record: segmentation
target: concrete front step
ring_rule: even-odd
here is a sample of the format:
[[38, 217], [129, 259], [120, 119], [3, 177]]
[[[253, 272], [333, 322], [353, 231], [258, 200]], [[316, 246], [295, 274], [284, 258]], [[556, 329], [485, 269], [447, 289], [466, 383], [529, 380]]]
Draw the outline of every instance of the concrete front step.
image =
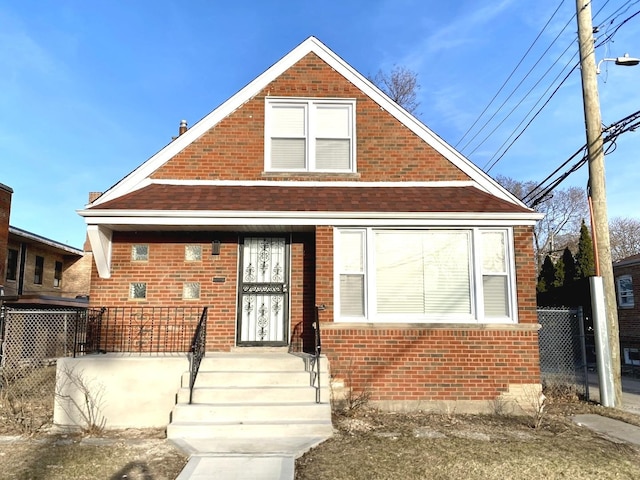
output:
[[167, 428], [167, 438], [174, 439], [289, 437], [312, 436], [326, 437], [332, 434], [328, 363], [324, 357], [321, 362], [320, 389], [321, 403], [316, 403], [316, 389], [313, 383], [315, 373], [311, 372], [313, 360], [308, 356], [276, 352], [232, 352], [208, 354], [201, 363], [193, 394], [193, 403], [189, 405], [189, 373], [182, 374], [182, 386], [177, 395], [177, 403], [172, 413], [172, 421]]
[[285, 422], [269, 421], [243, 423], [233, 422], [220, 423], [202, 422], [173, 422], [167, 426], [167, 439], [188, 438], [225, 438], [230, 439], [264, 437], [290, 437], [313, 436], [331, 436], [333, 432], [333, 427], [329, 418], [328, 420], [316, 421], [289, 421]]
[[[289, 370], [298, 371], [310, 369], [310, 364], [314, 361], [314, 357], [306, 354], [294, 354], [274, 352], [260, 353], [254, 349], [245, 353], [237, 351], [231, 352], [214, 352], [206, 353], [201, 362], [200, 366], [200, 370], [223, 371], [249, 371], [253, 370], [268, 371], [276, 371]], [[321, 371], [328, 371], [328, 361], [326, 357], [320, 356], [320, 367]]]
[[329, 404], [305, 402], [300, 403], [276, 404], [272, 403], [218, 404], [177, 404], [172, 413], [172, 422], [180, 423], [184, 422], [189, 423], [193, 422], [224, 423], [230, 422], [245, 423], [271, 421], [285, 421], [289, 422], [310, 421], [321, 421], [331, 418], [331, 410]]
[[[307, 386], [311, 386], [312, 378], [312, 374], [303, 370], [261, 371], [262, 370], [240, 371], [212, 371], [200, 369], [195, 382], [195, 387], [263, 387], [280, 386], [284, 387]], [[182, 387], [188, 387], [189, 383], [189, 373], [185, 372], [182, 377]]]
[[[193, 403], [199, 404], [267, 402], [283, 404], [301, 402], [315, 402], [315, 389], [306, 385], [300, 386], [233, 387], [198, 387], [194, 388], [192, 399]], [[188, 388], [182, 388], [178, 391], [177, 400], [178, 404], [189, 402], [190, 392]], [[321, 402], [328, 402], [330, 397], [328, 378], [325, 382], [321, 383]]]

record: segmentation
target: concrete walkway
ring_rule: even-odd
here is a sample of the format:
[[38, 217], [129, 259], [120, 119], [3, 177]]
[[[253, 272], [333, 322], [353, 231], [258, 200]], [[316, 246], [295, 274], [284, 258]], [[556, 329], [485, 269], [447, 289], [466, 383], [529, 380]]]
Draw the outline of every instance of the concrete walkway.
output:
[[[640, 379], [624, 376], [622, 378], [622, 388], [623, 392], [622, 397], [622, 409], [631, 413], [640, 415]], [[589, 372], [589, 399], [595, 402], [599, 402], [600, 398], [598, 376], [597, 372]]]
[[[599, 415], [595, 414], [581, 414], [573, 417], [574, 422], [580, 425], [595, 431], [613, 441], [624, 442], [640, 446], [640, 427]], [[640, 415], [640, 379], [622, 376], [622, 410], [635, 414]], [[589, 372], [589, 399], [596, 402], [600, 401], [598, 375], [594, 372]]]
[[279, 437], [277, 438], [218, 439], [173, 439], [172, 442], [179, 448], [191, 456], [189, 461], [176, 480], [294, 480], [295, 459], [299, 457], [310, 449], [326, 440], [329, 437]]

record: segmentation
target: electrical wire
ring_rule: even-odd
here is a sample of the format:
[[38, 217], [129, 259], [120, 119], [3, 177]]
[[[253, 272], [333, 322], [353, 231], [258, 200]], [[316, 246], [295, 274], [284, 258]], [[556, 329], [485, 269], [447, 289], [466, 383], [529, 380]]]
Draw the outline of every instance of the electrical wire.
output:
[[496, 99], [516, 72], [525, 59], [531, 51], [559, 10], [563, 4], [565, 0], [561, 0], [556, 9], [536, 37], [525, 53], [503, 83], [498, 90], [473, 123], [458, 141], [455, 146], [456, 147], [463, 141], [472, 130]]
[[[516, 86], [493, 114], [476, 133], [461, 149], [463, 152], [470, 144], [489, 124], [497, 115], [511, 98], [518, 90], [529, 76], [540, 63], [542, 60], [546, 59], [546, 56], [549, 51], [557, 41], [572, 21], [575, 16], [575, 13], [571, 19], [567, 22], [554, 39], [539, 57], [534, 64]], [[547, 70], [534, 86], [524, 95], [520, 103], [522, 103], [539, 83], [545, 77], [549, 70]], [[477, 150], [482, 143], [486, 142], [486, 137], [481, 144], [475, 147], [473, 151], [469, 155]], [[554, 65], [559, 61], [562, 55], [560, 55], [553, 64]], [[564, 54], [569, 47], [562, 52]]]
[[[588, 149], [586, 144], [575, 153], [551, 174], [526, 194], [521, 200], [526, 203], [531, 207], [534, 207], [541, 202], [571, 174], [575, 172], [588, 161]], [[610, 153], [616, 149], [616, 142], [619, 136], [629, 131], [633, 131], [640, 126], [640, 110], [639, 110], [604, 129], [603, 144], [608, 146], [604, 150], [605, 154]], [[565, 172], [546, 186], [543, 185], [548, 181], [565, 166], [579, 155], [582, 153], [582, 157]]]
[[[536, 112], [525, 126], [516, 136], [507, 147], [493, 163], [489, 166], [489, 164], [503, 148], [510, 139], [539, 103], [553, 85], [553, 82], [543, 94], [532, 108], [499, 148], [496, 152], [488, 161], [482, 169], [487, 173], [502, 159], [515, 143], [524, 133], [556, 94], [563, 85], [577, 68], [579, 64], [576, 63], [560, 82], [544, 103]], [[553, 81], [555, 82], [564, 71], [568, 65], [568, 63]]]
[[[569, 78], [565, 77], [552, 94], [526, 125], [504, 151], [500, 154], [501, 151], [513, 136], [546, 94], [559, 76], [558, 75], [532, 108], [524, 117], [498, 149], [494, 155], [485, 163], [483, 170], [489, 172], [505, 155], [531, 124], [534, 119], [538, 116], [557, 92], [560, 86]], [[620, 7], [606, 18], [601, 24], [611, 19], [610, 26], [619, 16], [628, 11], [631, 6], [640, 2], [640, 0], [635, 0]], [[615, 30], [594, 47], [598, 47], [610, 41], [622, 26], [640, 13], [640, 11], [626, 18]], [[493, 134], [504, 121], [504, 119], [488, 136], [484, 138], [480, 145], [477, 146], [469, 155], [473, 154], [477, 149], [481, 145]], [[598, 11], [595, 16], [599, 15], [610, 1], [608, 0]], [[510, 116], [513, 112], [522, 102], [522, 101], [507, 115]], [[532, 92], [533, 88], [528, 92], [527, 96]], [[578, 66], [576, 64], [570, 73]], [[501, 155], [494, 161], [497, 155]], [[624, 12], [618, 13], [625, 8]]]

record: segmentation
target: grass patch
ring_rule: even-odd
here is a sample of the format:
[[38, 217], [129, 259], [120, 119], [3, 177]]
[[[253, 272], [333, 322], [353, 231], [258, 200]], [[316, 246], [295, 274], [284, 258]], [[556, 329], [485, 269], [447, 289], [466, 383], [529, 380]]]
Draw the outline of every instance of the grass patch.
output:
[[0, 458], [3, 458], [3, 467], [0, 471], [0, 480], [20, 479], [75, 480], [150, 480], [174, 480], [186, 463], [186, 457], [164, 439], [139, 439], [123, 438], [101, 439], [94, 444], [82, 439], [56, 436], [38, 439], [34, 438], [22, 438], [0, 443]]
[[[640, 478], [640, 451], [632, 446], [612, 442], [576, 425], [568, 418], [566, 407], [551, 407], [538, 429], [531, 428], [529, 417], [494, 415], [442, 415], [421, 413], [399, 414], [369, 411], [358, 417], [336, 417], [337, 434], [296, 461], [296, 480], [351, 480], [402, 479], [406, 480], [439, 479], [524, 479], [531, 480], [555, 478], [588, 479]], [[591, 406], [584, 404], [582, 413], [590, 410]]]
[[54, 396], [56, 372], [56, 367], [52, 366], [28, 368], [12, 371], [6, 369], [0, 370], [0, 434], [18, 431], [24, 434], [34, 434], [43, 427], [51, 423], [53, 416]]

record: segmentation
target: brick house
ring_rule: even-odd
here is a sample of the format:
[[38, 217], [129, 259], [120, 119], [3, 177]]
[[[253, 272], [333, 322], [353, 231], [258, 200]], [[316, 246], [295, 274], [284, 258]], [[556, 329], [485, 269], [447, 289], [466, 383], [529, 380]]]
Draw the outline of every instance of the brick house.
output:
[[334, 382], [359, 391], [369, 390], [372, 401], [394, 409], [444, 401], [475, 409], [502, 395], [516, 394], [540, 385], [533, 245], [533, 226], [541, 218], [393, 101], [317, 39], [310, 37], [191, 128], [182, 123], [178, 137], [78, 212], [85, 220], [95, 264], [92, 274], [90, 304], [97, 307], [160, 306], [208, 306], [207, 350], [234, 351], [247, 347], [290, 347], [294, 344], [306, 351], [313, 350], [313, 324], [319, 304], [323, 354], [327, 354]]
[[640, 254], [636, 254], [613, 263], [618, 311], [618, 315], [621, 352], [624, 364], [630, 366], [640, 366], [640, 306], [638, 300], [640, 296]]
[[76, 303], [76, 297], [87, 297], [89, 293], [89, 284], [92, 260], [90, 255], [85, 255], [83, 250], [65, 244], [10, 225], [10, 214], [13, 189], [0, 183], [0, 283], [6, 303], [13, 306], [28, 304], [51, 306], [61, 306], [68, 300], [70, 306], [87, 306], [86, 298]]

